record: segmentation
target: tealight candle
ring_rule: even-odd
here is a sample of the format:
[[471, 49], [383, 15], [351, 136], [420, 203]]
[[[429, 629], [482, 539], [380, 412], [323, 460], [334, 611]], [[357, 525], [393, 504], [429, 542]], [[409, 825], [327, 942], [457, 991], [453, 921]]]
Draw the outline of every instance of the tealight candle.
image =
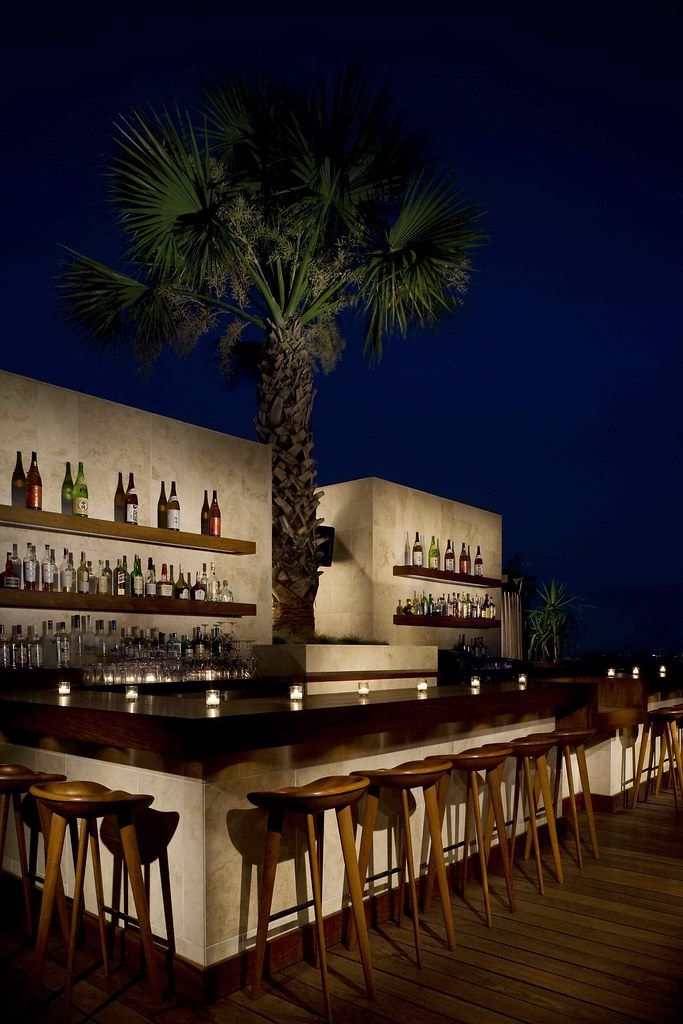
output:
[[152, 672], [150, 672], [145, 675], [145, 683], [150, 683], [152, 684], [157, 682], [156, 675]]
[[289, 693], [290, 701], [301, 701], [303, 698], [303, 686], [301, 683], [297, 683], [290, 686]]
[[370, 691], [369, 683], [365, 681], [358, 681], [358, 696], [364, 697], [368, 695]]
[[220, 690], [216, 689], [208, 689], [206, 692], [206, 707], [209, 708], [218, 707], [220, 703]]
[[659, 670], [659, 675], [662, 677], [666, 676], [666, 666], [664, 665], [660, 665]]
[[137, 701], [138, 697], [138, 686], [131, 683], [127, 683], [125, 691], [125, 696], [126, 700], [132, 702]]
[[632, 675], [634, 679], [639, 677], [639, 668], [638, 666], [634, 666], [632, 671]]
[[418, 694], [425, 694], [427, 690], [428, 686], [426, 679], [420, 679], [417, 683], [417, 688]]
[[60, 681], [58, 685], [58, 694], [61, 696], [65, 696], [70, 694], [70, 681]]
[[471, 677], [471, 686], [475, 688], [479, 688], [480, 684], [481, 681], [479, 676], [478, 675], [474, 675], [472, 676]]
[[610, 678], [614, 678], [616, 675], [616, 670], [613, 668], [608, 668], [607, 671], [607, 676]]
[[520, 673], [518, 677], [518, 682], [521, 684], [526, 684], [527, 680], [527, 674], [525, 673]]

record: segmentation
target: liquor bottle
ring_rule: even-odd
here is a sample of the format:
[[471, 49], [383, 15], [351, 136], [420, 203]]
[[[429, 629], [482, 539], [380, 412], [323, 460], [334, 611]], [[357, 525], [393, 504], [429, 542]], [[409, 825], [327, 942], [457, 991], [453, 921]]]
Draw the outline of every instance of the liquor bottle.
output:
[[71, 666], [71, 647], [70, 636], [66, 629], [66, 623], [63, 621], [58, 623], [55, 637], [57, 660], [57, 666], [60, 670]]
[[50, 592], [54, 591], [54, 567], [50, 555], [50, 547], [48, 543], [45, 546], [45, 554], [41, 566], [41, 574], [42, 590]]
[[119, 558], [113, 574], [113, 581], [114, 595], [118, 597], [124, 597], [126, 594], [126, 586], [127, 572], [123, 566], [120, 558]]
[[72, 510], [73, 514], [81, 517], [88, 517], [88, 488], [84, 477], [83, 462], [79, 462], [76, 480], [73, 486], [72, 497]]
[[7, 552], [7, 557], [3, 581], [4, 587], [12, 589], [20, 589], [21, 583], [21, 575], [16, 573], [14, 560], [11, 552]]
[[60, 565], [60, 589], [64, 592], [71, 592], [73, 584], [72, 570], [69, 561], [69, 552], [66, 546], [63, 550], [63, 559]]
[[234, 600], [233, 593], [228, 584], [228, 580], [224, 580], [221, 587], [219, 594], [219, 601], [226, 603], [232, 603]]
[[42, 510], [42, 480], [37, 463], [37, 454], [33, 450], [32, 455], [30, 468], [26, 478], [25, 506], [27, 509]]
[[206, 592], [208, 601], [216, 602], [219, 598], [220, 584], [216, 576], [215, 562], [211, 560], [210, 567], [210, 574], [207, 583], [207, 588]]
[[204, 585], [201, 581], [197, 571], [195, 584], [191, 587], [191, 600], [206, 600], [206, 589]]
[[168, 576], [168, 569], [166, 563], [162, 563], [161, 574], [157, 584], [157, 597], [173, 597], [173, 591]]
[[476, 554], [474, 562], [474, 576], [483, 576], [483, 560], [480, 549], [480, 547], [478, 544]]
[[99, 579], [99, 593], [102, 594], [111, 596], [113, 593], [113, 575], [108, 558], [106, 560]]
[[495, 619], [496, 609], [495, 602], [490, 598], [489, 607], [489, 615], [490, 619]]
[[150, 597], [155, 597], [157, 593], [157, 588], [156, 573], [154, 563], [152, 557], [148, 557], [148, 562], [147, 573], [145, 579], [145, 596]]
[[137, 525], [138, 521], [138, 498], [134, 482], [134, 475], [131, 471], [129, 475], [128, 487], [125, 496], [125, 522], [131, 524]]
[[42, 648], [42, 659], [44, 668], [49, 669], [54, 669], [58, 667], [56, 641], [52, 619], [43, 623]]
[[32, 543], [27, 542], [27, 551], [23, 563], [24, 590], [34, 591], [38, 590], [38, 565]]
[[468, 575], [471, 574], [472, 569], [470, 551], [470, 546], [468, 543], [467, 548], [467, 567], [466, 571]]
[[[98, 578], [95, 574], [91, 560], [87, 560], [88, 584], [88, 593], [95, 594], [98, 592]], [[101, 574], [101, 561], [100, 564], [100, 569], [99, 574]]]
[[134, 559], [133, 569], [131, 573], [131, 595], [135, 597], [140, 597], [144, 596], [144, 579], [141, 567], [140, 557], [135, 554]]
[[209, 514], [209, 536], [220, 537], [221, 535], [221, 514], [217, 498], [217, 491], [214, 489]]
[[171, 589], [172, 597], [175, 589], [175, 579], [174, 568], [173, 564], [169, 564], [169, 581], [171, 585]]
[[416, 567], [423, 567], [423, 550], [418, 531], [416, 535], [412, 550], [412, 565]]
[[71, 470], [71, 465], [68, 460], [65, 465], [65, 474], [61, 490], [61, 510], [62, 514], [71, 515], [73, 512], [73, 482]]
[[190, 600], [190, 587], [184, 576], [181, 565], [179, 565], [179, 573], [174, 590], [174, 595], [176, 599], [186, 600]]
[[26, 476], [23, 468], [21, 451], [17, 451], [17, 458], [11, 482], [12, 506], [16, 508], [26, 508]]
[[70, 589], [72, 593], [77, 593], [77, 573], [74, 564], [73, 558], [74, 558], [73, 554], [70, 550], [68, 556], [69, 569], [71, 576], [71, 580], [72, 580]]
[[13, 542], [12, 549], [12, 558], [13, 570], [14, 576], [19, 580], [18, 586], [21, 587], [22, 573], [22, 560], [18, 554], [18, 545]]
[[123, 482], [122, 472], [119, 472], [117, 486], [114, 497], [114, 522], [126, 522], [126, 500]]
[[208, 493], [205, 488], [204, 496], [204, 500], [201, 512], [201, 535], [209, 535], [209, 528], [210, 508], [208, 500]]
[[428, 558], [429, 558], [428, 565], [430, 569], [439, 569], [439, 564], [438, 548], [437, 546], [434, 535], [432, 535]]
[[83, 666], [93, 665], [97, 658], [97, 640], [95, 631], [93, 628], [91, 615], [84, 616], [83, 637]]
[[81, 551], [81, 560], [76, 574], [77, 582], [77, 592], [81, 594], [89, 593], [89, 575], [85, 556], [85, 552]]
[[169, 530], [180, 531], [180, 504], [176, 492], [176, 486], [175, 481], [172, 481], [171, 488], [167, 504], [167, 527]]
[[0, 670], [6, 670], [11, 668], [11, 642], [4, 632], [4, 627], [0, 622]]
[[455, 571], [455, 560], [454, 551], [450, 538], [447, 542], [447, 547], [444, 558], [444, 568], [446, 571], [453, 572]]
[[459, 558], [459, 570], [460, 574], [467, 574], [467, 555], [466, 546], [463, 541], [461, 552]]
[[162, 480], [160, 494], [158, 501], [157, 512], [157, 524], [158, 528], [167, 528], [167, 501], [165, 489], [165, 482]]
[[59, 578], [59, 569], [56, 562], [55, 553], [55, 549], [50, 548], [50, 558], [52, 571], [53, 589], [55, 591], [59, 591], [60, 587], [59, 586], [60, 581]]
[[71, 649], [71, 665], [74, 667], [82, 667], [84, 663], [84, 637], [81, 625], [81, 615], [71, 615], [71, 622], [70, 643]]
[[124, 554], [122, 558], [122, 568], [124, 583], [124, 596], [131, 597], [131, 573], [128, 572], [127, 555]]
[[406, 532], [406, 538], [404, 548], [404, 565], [409, 567], [412, 563], [412, 555], [410, 542], [409, 537], [409, 532]]
[[13, 627], [11, 646], [11, 660], [13, 669], [22, 669], [26, 667], [27, 661], [27, 651], [25, 639], [22, 633], [22, 625], [17, 625]]

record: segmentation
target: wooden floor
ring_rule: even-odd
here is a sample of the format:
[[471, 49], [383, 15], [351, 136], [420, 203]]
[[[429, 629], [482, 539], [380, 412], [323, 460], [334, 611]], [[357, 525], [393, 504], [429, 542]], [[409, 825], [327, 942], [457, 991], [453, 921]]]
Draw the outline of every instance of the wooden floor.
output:
[[[565, 885], [555, 883], [546, 857], [546, 895], [537, 894], [530, 864], [518, 864], [516, 872], [518, 911], [513, 916], [504, 908], [504, 886], [495, 877], [494, 928], [488, 930], [481, 921], [481, 893], [476, 883], [468, 885], [466, 901], [452, 897], [458, 947], [456, 954], [446, 952], [438, 902], [425, 922], [424, 964], [420, 971], [414, 965], [410, 920], [401, 929], [389, 924], [370, 934], [378, 997], [374, 1004], [365, 999], [358, 960], [336, 945], [329, 954], [334, 1015], [338, 1024], [506, 1024], [513, 1021], [528, 1024], [632, 1024], [637, 1021], [658, 1024], [683, 1020], [683, 812], [676, 818], [670, 793], [637, 807], [636, 811], [598, 817], [601, 859], [597, 864], [587, 851], [582, 872], [576, 867], [570, 842], [564, 847]], [[322, 1019], [318, 972], [305, 963], [275, 975], [257, 1003], [241, 992], [204, 1009], [176, 999], [158, 1007], [151, 1001], [145, 983], [120, 968], [106, 981], [100, 968], [84, 957], [78, 961], [79, 976], [71, 1021], [92, 1024], [193, 1024], [206, 1021], [229, 1024], [314, 1024]], [[0, 1024], [61, 1021], [60, 995], [65, 976], [57, 945], [36, 1005], [28, 1009], [28, 977], [32, 953], [20, 936], [21, 919], [14, 934], [3, 919], [0, 935]]]

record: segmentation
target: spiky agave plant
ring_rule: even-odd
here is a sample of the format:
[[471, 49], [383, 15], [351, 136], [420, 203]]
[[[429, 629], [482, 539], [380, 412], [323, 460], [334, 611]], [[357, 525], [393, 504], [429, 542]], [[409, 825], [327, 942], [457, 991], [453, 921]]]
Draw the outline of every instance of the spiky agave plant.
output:
[[365, 352], [377, 361], [388, 338], [433, 324], [460, 306], [467, 287], [470, 249], [481, 241], [480, 210], [466, 199], [452, 176], [434, 173], [424, 154], [420, 135], [401, 124], [386, 93], [350, 72], [330, 89], [322, 82], [311, 91], [296, 92], [275, 83], [236, 82], [208, 93], [199, 120], [177, 111], [134, 115], [117, 126], [111, 190], [126, 246], [122, 271], [72, 252], [60, 278], [69, 317], [89, 340], [106, 345], [131, 344], [140, 362], [152, 363], [166, 345], [182, 354], [207, 335], [215, 341], [226, 372], [248, 353], [258, 370], [256, 431], [259, 440], [272, 445], [273, 580], [274, 626], [302, 640], [312, 636], [319, 573], [316, 555], [317, 493], [312, 424], [315, 371], [332, 367], [343, 346], [338, 325], [342, 309], [356, 306], [365, 322]]
[[539, 606], [530, 612], [527, 619], [529, 643], [529, 657], [556, 662], [560, 659], [561, 646], [568, 639], [572, 624], [572, 612], [576, 609], [579, 597], [569, 594], [564, 584], [551, 580], [548, 586], [542, 585], [538, 592]]

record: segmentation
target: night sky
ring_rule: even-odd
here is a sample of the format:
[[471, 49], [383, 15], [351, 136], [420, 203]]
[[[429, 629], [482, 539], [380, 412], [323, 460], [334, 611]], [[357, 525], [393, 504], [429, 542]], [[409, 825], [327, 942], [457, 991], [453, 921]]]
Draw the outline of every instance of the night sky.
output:
[[400, 110], [430, 133], [433, 151], [460, 174], [471, 196], [484, 206], [490, 242], [476, 253], [467, 305], [439, 332], [391, 342], [379, 367], [369, 368], [361, 356], [359, 327], [345, 320], [346, 351], [335, 373], [318, 379], [315, 425], [320, 483], [376, 475], [503, 513], [505, 555], [525, 552], [529, 570], [542, 579], [557, 577], [596, 606], [586, 612], [585, 646], [647, 646], [683, 650], [681, 529], [681, 314], [683, 5], [673, 2], [509, 3], [268, 3], [124, 2], [106, 8], [67, 3], [44, 13], [27, 4], [3, 21], [2, 259], [3, 320], [1, 368], [250, 438], [256, 398], [249, 382], [227, 390], [207, 342], [182, 362], [165, 354], [148, 380], [140, 379], [126, 354], [107, 360], [83, 346], [61, 321], [54, 285], [62, 243], [110, 263], [122, 251], [105, 197], [113, 120], [149, 99], [192, 103], [202, 85], [239, 70], [260, 69], [304, 78], [313, 68], [331, 72], [351, 60], [390, 83]]

